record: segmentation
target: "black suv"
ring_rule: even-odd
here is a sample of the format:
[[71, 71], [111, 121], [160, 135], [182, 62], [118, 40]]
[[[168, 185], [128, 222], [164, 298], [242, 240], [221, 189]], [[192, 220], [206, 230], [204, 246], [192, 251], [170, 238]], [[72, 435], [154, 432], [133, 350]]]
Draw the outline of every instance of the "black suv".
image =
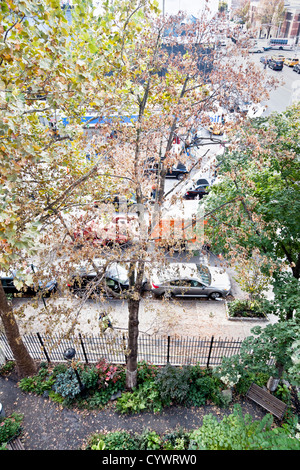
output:
[[199, 179], [197, 181], [193, 187], [192, 187], [185, 193], [184, 198], [188, 200], [201, 199], [204, 195], [208, 194], [207, 189], [209, 186], [208, 180], [204, 179]]
[[283, 64], [284, 64], [283, 60], [277, 59], [275, 59], [271, 58], [268, 63], [268, 67], [274, 70], [278, 70], [279, 71], [283, 69]]
[[[169, 178], [173, 177], [179, 179], [177, 180], [183, 179], [185, 175], [189, 173], [185, 165], [180, 162], [179, 162], [176, 167], [175, 165], [167, 171], [166, 177]], [[158, 164], [153, 162], [153, 159], [149, 159], [149, 166], [146, 171], [147, 173], [151, 173], [153, 172], [157, 173], [158, 168]]]

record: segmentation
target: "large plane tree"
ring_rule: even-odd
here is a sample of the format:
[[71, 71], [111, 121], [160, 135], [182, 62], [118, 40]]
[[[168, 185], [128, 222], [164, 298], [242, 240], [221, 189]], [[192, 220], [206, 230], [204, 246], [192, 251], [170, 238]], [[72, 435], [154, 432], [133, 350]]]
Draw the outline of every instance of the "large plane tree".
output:
[[[219, 49], [214, 42], [222, 17], [211, 18], [204, 10], [195, 24], [185, 24], [183, 16], [159, 18], [157, 7], [150, 2], [104, 2], [98, 16], [88, 0], [75, 5], [69, 23], [58, 2], [45, 0], [41, 2], [9, 2], [1, 11], [3, 41], [1, 55], [1, 76], [2, 80], [1, 109], [2, 113], [1, 146], [2, 163], [0, 196], [2, 200], [1, 223], [1, 268], [7, 270], [17, 266], [21, 281], [30, 285], [36, 278], [25, 270], [29, 256], [35, 255], [62, 286], [76, 264], [85, 263], [96, 271], [97, 277], [88, 287], [82, 303], [90, 293], [101, 303], [105, 292], [128, 301], [127, 387], [132, 389], [136, 385], [138, 324], [143, 282], [147, 267], [161, 265], [165, 258], [161, 249], [154, 246], [142, 214], [150, 213], [149, 195], [153, 184], [157, 187], [155, 211], [160, 214], [164, 199], [164, 183], [167, 170], [179, 161], [187, 162], [184, 145], [198, 126], [207, 126], [209, 122], [208, 112], [214, 112], [220, 107], [230, 109], [242, 101], [259, 101], [266, 97], [266, 89], [273, 84], [259, 70], [241, 61], [241, 53], [233, 43], [229, 49]], [[117, 193], [122, 196], [134, 195], [138, 211], [136, 235], [127, 247], [121, 246], [114, 240], [108, 244], [94, 243], [96, 238], [91, 226], [105, 212], [102, 203], [110, 202], [107, 194]], [[21, 375], [32, 374], [35, 366], [22, 344], [13, 312], [1, 289], [1, 318]], [[105, 284], [104, 271], [114, 262], [122, 262], [128, 270], [129, 290], [116, 294]], [[82, 118], [92, 112], [98, 123], [93, 133], [83, 129]], [[179, 137], [183, 145], [178, 153], [174, 152], [172, 144], [175, 136]], [[239, 123], [244, 116], [237, 113], [226, 130]], [[72, 330], [75, 324], [77, 308], [69, 309]], [[149, 162], [156, 164], [157, 172], [149, 176]], [[134, 116], [127, 124], [122, 123], [123, 117]], [[83, 242], [78, 243], [78, 233], [83, 233]], [[197, 145], [212, 143], [204, 138]], [[55, 312], [61, 317], [62, 307]]]

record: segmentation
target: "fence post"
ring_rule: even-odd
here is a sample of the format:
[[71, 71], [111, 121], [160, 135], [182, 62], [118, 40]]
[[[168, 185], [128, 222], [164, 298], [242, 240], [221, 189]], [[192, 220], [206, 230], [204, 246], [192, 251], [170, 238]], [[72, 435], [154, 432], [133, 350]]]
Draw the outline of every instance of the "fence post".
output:
[[127, 365], [128, 359], [128, 357], [126, 353], [127, 347], [125, 349], [126, 344], [126, 340], [124, 332], [122, 336], [123, 338], [124, 353], [125, 359], [125, 365]]
[[80, 332], [79, 335], [81, 345], [85, 359], [85, 362], [88, 363], [88, 361], [86, 353], [84, 346], [84, 344], [82, 340], [82, 336]]
[[214, 342], [214, 337], [212, 336], [210, 344], [210, 347], [208, 356], [207, 365], [206, 367], [209, 368], [209, 364], [212, 350], [213, 340]]
[[170, 357], [170, 337], [168, 334], [167, 347], [167, 364], [169, 363]]
[[45, 347], [41, 337], [39, 333], [37, 331], [37, 336], [39, 340], [45, 355], [48, 362], [49, 363], [51, 362]]

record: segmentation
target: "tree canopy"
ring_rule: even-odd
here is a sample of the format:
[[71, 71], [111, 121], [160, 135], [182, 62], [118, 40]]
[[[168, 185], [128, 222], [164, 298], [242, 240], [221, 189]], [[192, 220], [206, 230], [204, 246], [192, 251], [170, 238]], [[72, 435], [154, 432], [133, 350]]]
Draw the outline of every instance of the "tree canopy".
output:
[[[180, 161], [189, 163], [183, 146], [180, 152], [174, 152], [173, 140], [176, 135], [184, 144], [199, 126], [207, 126], [210, 121], [209, 112], [235, 107], [238, 100], [260, 102], [276, 82], [264, 75], [261, 69], [247, 66], [247, 61], [240, 61], [241, 52], [235, 44], [223, 50], [214, 42], [222, 17], [209, 18], [204, 11], [195, 23], [187, 25], [182, 14], [175, 17], [160, 17], [156, 2], [137, 0], [129, 2], [103, 2], [100, 14], [96, 15], [92, 2], [88, 0], [76, 3], [69, 18], [58, 0], [18, 1], [11, 0], [1, 5], [1, 124], [1, 142], [0, 197], [2, 205], [0, 220], [1, 268], [6, 270], [17, 266], [25, 283], [32, 282], [33, 274], [24, 270], [33, 254], [64, 287], [65, 279], [62, 274], [70, 276], [75, 265], [86, 264], [97, 271], [97, 279], [87, 292], [92, 292], [100, 302], [104, 293], [114, 294], [105, 283], [104, 270], [114, 262], [122, 262], [128, 270], [129, 290], [117, 295], [129, 301], [129, 352], [128, 369], [134, 378], [136, 368], [139, 302], [146, 265], [152, 266], [166, 262], [163, 250], [153, 250], [153, 241], [144, 230], [142, 213], [149, 212], [151, 207], [149, 193], [154, 182], [157, 186], [156, 209], [161, 210], [164, 197], [164, 183], [167, 170]], [[137, 204], [139, 237], [124, 247], [117, 243], [99, 243], [98, 218], [109, 220], [103, 205], [99, 208], [95, 201], [107, 203], [110, 195], [117, 193], [121, 196], [134, 195]], [[1, 315], [16, 355], [18, 350], [18, 332], [11, 329], [13, 314], [1, 295]], [[237, 113], [227, 127], [235, 126], [243, 120], [242, 113]], [[149, 161], [157, 163], [158, 173], [149, 175]], [[93, 130], [88, 127], [94, 119], [98, 122]], [[97, 259], [105, 261], [100, 270]], [[53, 311], [59, 315], [63, 312], [55, 307]]]
[[298, 104], [291, 107], [283, 114], [276, 113], [266, 119], [250, 121], [241, 128], [219, 164], [219, 182], [213, 186], [207, 201], [208, 210], [224, 205], [212, 214], [207, 225], [207, 235], [214, 248], [223, 252], [225, 256], [233, 262], [243, 257], [251, 258], [255, 252], [261, 258], [261, 270], [277, 280], [280, 272], [286, 276], [288, 270], [295, 279], [299, 280], [300, 259], [299, 218], [300, 201], [299, 194], [299, 118], [300, 106]]

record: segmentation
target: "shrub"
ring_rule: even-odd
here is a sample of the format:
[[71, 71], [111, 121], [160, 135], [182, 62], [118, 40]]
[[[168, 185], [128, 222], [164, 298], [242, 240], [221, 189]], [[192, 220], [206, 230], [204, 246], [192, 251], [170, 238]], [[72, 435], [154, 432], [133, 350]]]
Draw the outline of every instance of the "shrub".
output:
[[81, 379], [86, 388], [89, 389], [93, 388], [96, 389], [97, 387], [99, 377], [98, 374], [96, 367], [90, 367], [83, 369], [81, 372]]
[[167, 433], [162, 437], [162, 446], [163, 450], [184, 450], [188, 448], [189, 442], [189, 434], [181, 429], [175, 431]]
[[140, 385], [147, 381], [153, 381], [155, 378], [159, 369], [159, 367], [152, 364], [150, 364], [145, 361], [141, 361], [138, 365], [137, 370], [137, 381], [138, 385]]
[[35, 376], [26, 377], [20, 380], [19, 385], [20, 389], [25, 392], [30, 393], [35, 393], [38, 395], [42, 395], [46, 391], [51, 390], [54, 384], [55, 380], [54, 376], [49, 376], [48, 368], [42, 367]]
[[88, 445], [88, 449], [95, 450], [130, 450], [134, 450], [139, 449], [140, 445], [139, 443], [140, 437], [136, 434], [131, 434], [126, 431], [114, 431], [116, 432], [102, 433], [98, 433], [92, 436], [89, 440]]
[[244, 396], [247, 392], [253, 381], [254, 382], [259, 386], [262, 387], [266, 386], [269, 376], [269, 374], [261, 373], [256, 373], [245, 370], [242, 374], [237, 384], [235, 385], [235, 389], [237, 393]]
[[57, 375], [61, 374], [66, 372], [68, 368], [68, 365], [64, 363], [59, 363], [55, 365], [53, 369], [52, 374], [53, 377], [57, 377]]
[[187, 399], [190, 404], [194, 406], [201, 406], [205, 404], [208, 399], [212, 399], [215, 395], [214, 390], [215, 392], [215, 382], [213, 378], [209, 376], [202, 376], [204, 377], [199, 377], [194, 381], [191, 384], [188, 392]]
[[130, 392], [123, 393], [121, 397], [117, 401], [116, 405], [116, 409], [122, 414], [133, 413], [137, 413], [143, 411], [147, 409], [155, 412], [159, 412], [162, 408], [162, 404], [160, 398], [160, 394], [154, 382], [148, 381], [138, 388]]
[[53, 386], [53, 390], [64, 398], [68, 398], [73, 399], [80, 393], [80, 389], [78, 381], [74, 371], [71, 367], [63, 373], [57, 375], [56, 380]]
[[141, 450], [158, 450], [161, 448], [162, 442], [161, 437], [154, 431], [145, 430], [140, 437], [140, 441], [139, 448]]
[[265, 311], [265, 307], [263, 303], [257, 300], [242, 299], [238, 299], [228, 303], [229, 317], [240, 317], [261, 318], [266, 318]]
[[217, 417], [210, 414], [203, 417], [203, 424], [200, 429], [191, 432], [189, 450], [293, 450], [300, 450], [300, 441], [291, 434], [291, 427], [272, 428], [273, 420], [272, 415], [268, 414], [260, 421], [254, 421], [252, 417], [248, 414], [242, 415], [241, 406], [235, 405], [233, 413], [224, 417], [220, 422]]
[[155, 378], [155, 382], [158, 388], [160, 395], [161, 400], [164, 405], [169, 406], [173, 402], [180, 404], [185, 402], [189, 391], [190, 381], [190, 369], [188, 366], [176, 367], [169, 364], [159, 370]]
[[21, 431], [21, 423], [23, 419], [23, 415], [16, 413], [11, 413], [13, 414], [9, 417], [3, 419], [0, 423], [0, 444], [6, 443], [10, 440], [18, 435]]
[[120, 380], [123, 374], [123, 370], [124, 369], [117, 366], [108, 364], [106, 360], [102, 359], [101, 361], [97, 363], [96, 368], [96, 370], [98, 374], [98, 382], [99, 386], [103, 386], [111, 382], [115, 383], [119, 380]]
[[15, 362], [13, 361], [8, 361], [0, 367], [0, 376], [2, 376], [8, 374], [13, 370], [15, 366]]
[[205, 404], [208, 400], [219, 403], [221, 402], [221, 396], [220, 392], [223, 387], [221, 382], [217, 376], [213, 375], [211, 369], [204, 369], [197, 365], [190, 367], [190, 385], [187, 397], [187, 403], [193, 406], [201, 406]]

